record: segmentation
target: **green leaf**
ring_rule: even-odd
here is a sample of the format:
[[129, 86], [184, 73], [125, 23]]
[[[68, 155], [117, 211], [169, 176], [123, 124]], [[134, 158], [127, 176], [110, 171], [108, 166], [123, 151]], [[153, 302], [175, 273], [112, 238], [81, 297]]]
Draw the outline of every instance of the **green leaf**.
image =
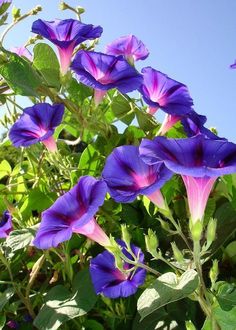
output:
[[96, 321], [94, 320], [88, 320], [83, 324], [86, 330], [104, 330], [104, 329], [103, 325], [102, 325]]
[[138, 123], [140, 128], [145, 131], [151, 131], [155, 129], [159, 126], [157, 122], [155, 120], [153, 116], [147, 113], [145, 113], [141, 111], [137, 108], [135, 108], [135, 112]]
[[132, 122], [135, 116], [133, 109], [131, 107], [130, 103], [122, 94], [118, 94], [112, 101], [111, 106], [112, 111], [116, 118], [128, 125]]
[[11, 2], [3, 2], [1, 6], [0, 7], [0, 16], [4, 14], [8, 9], [11, 4]]
[[87, 147], [83, 152], [80, 159], [78, 168], [87, 174], [94, 175], [98, 169], [99, 166], [101, 162], [101, 157], [98, 151], [94, 149], [94, 148], [91, 144], [87, 146]]
[[176, 277], [175, 273], [169, 272], [160, 276], [151, 286], [144, 291], [138, 300], [137, 308], [140, 315], [142, 319], [149, 315], [161, 307], [166, 305], [170, 303], [184, 298], [191, 294], [198, 286], [198, 276], [195, 270], [188, 270], [180, 277]]
[[12, 252], [14, 252], [27, 246], [31, 243], [35, 235], [36, 230], [38, 229], [38, 225], [36, 225], [29, 228], [28, 228], [17, 230], [12, 231], [8, 237], [6, 239], [6, 246], [10, 248]]
[[39, 312], [37, 316], [34, 321], [34, 326], [41, 330], [54, 330], [59, 329], [60, 325], [71, 319], [84, 315], [93, 308], [96, 302], [97, 298], [96, 294], [94, 292], [90, 277], [88, 269], [78, 272], [73, 282], [72, 289], [72, 293], [67, 289], [61, 285], [56, 286], [50, 290], [47, 294], [45, 298], [45, 303]]
[[93, 95], [93, 90], [90, 88], [80, 83], [78, 83], [76, 79], [72, 78], [69, 84], [68, 89], [69, 97], [75, 102], [82, 104], [84, 100], [88, 97]]
[[8, 176], [10, 175], [12, 170], [10, 164], [5, 160], [3, 160], [0, 164], [0, 178], [1, 180], [4, 176]]
[[5, 305], [9, 302], [10, 298], [14, 295], [14, 289], [11, 287], [7, 289], [2, 293], [0, 293], [0, 311], [2, 311]]
[[13, 53], [7, 52], [0, 58], [0, 75], [5, 79], [8, 84], [17, 95], [32, 96], [38, 96], [37, 89], [41, 84], [41, 80], [39, 76], [35, 70], [31, 66], [29, 62], [23, 58]]
[[236, 307], [233, 308], [229, 311], [225, 311], [220, 308], [220, 306], [216, 306], [213, 310], [213, 313], [216, 319], [222, 330], [235, 330], [236, 322]]
[[46, 82], [49, 87], [54, 87], [58, 89], [60, 88], [60, 66], [56, 55], [52, 48], [48, 45], [44, 43], [40, 43], [36, 45], [35, 44], [34, 50], [33, 48], [34, 54], [33, 65], [40, 73]]
[[6, 317], [3, 313], [1, 316], [0, 314], [0, 330], [2, 330], [4, 328], [6, 321]]
[[216, 297], [222, 310], [227, 311], [231, 310], [232, 308], [236, 306], [236, 285], [233, 283], [224, 283], [223, 281], [223, 283], [219, 285], [218, 291]]

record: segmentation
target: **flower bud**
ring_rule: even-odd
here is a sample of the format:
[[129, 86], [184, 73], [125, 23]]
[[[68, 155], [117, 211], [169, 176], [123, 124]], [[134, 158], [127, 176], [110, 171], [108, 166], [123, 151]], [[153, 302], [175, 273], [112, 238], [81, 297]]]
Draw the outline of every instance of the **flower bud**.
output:
[[193, 321], [187, 321], [185, 322], [186, 330], [196, 330], [196, 328], [192, 322]]
[[202, 235], [203, 227], [203, 225], [201, 221], [199, 219], [198, 221], [194, 223], [193, 224], [191, 220], [190, 221], [190, 230], [192, 237], [193, 241], [199, 241]]
[[126, 244], [129, 249], [130, 245], [131, 238], [126, 225], [124, 224], [122, 224], [121, 227], [122, 235], [122, 239]]
[[37, 15], [41, 10], [42, 12], [42, 7], [39, 5], [36, 6], [36, 7], [31, 10], [31, 15]]
[[213, 264], [210, 270], [209, 275], [212, 285], [212, 288], [217, 280], [219, 272], [218, 264], [218, 260], [216, 258], [214, 261], [213, 259]]
[[148, 229], [148, 235], [145, 235], [145, 240], [147, 251], [155, 258], [159, 257], [158, 256], [157, 250], [158, 244], [158, 239], [154, 231], [150, 229]]
[[18, 20], [21, 16], [21, 9], [17, 8], [14, 6], [12, 9], [12, 14], [13, 20], [14, 22]]
[[217, 221], [216, 219], [211, 218], [208, 224], [207, 229], [207, 236], [206, 234], [207, 240], [207, 247], [211, 247], [210, 246], [215, 239], [216, 235]]
[[165, 221], [159, 218], [160, 219], [158, 219], [161, 225], [162, 229], [164, 229], [166, 231], [171, 232], [171, 229], [167, 221]]
[[76, 10], [78, 13], [78, 15], [80, 15], [84, 13], [85, 11], [85, 9], [83, 7], [79, 6], [78, 7], [77, 5]]
[[177, 262], [182, 263], [184, 260], [183, 254], [182, 253], [177, 246], [175, 242], [171, 242], [171, 246], [173, 251], [174, 256]]
[[68, 5], [64, 2], [61, 2], [59, 5], [59, 10], [64, 10], [68, 9]]

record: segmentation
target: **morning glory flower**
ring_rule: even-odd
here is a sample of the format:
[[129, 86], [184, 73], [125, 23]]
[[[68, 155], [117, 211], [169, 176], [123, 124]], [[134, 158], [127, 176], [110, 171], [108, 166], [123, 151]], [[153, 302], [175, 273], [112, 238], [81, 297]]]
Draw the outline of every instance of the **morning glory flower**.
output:
[[76, 54], [75, 58], [72, 63], [71, 67], [75, 72], [79, 81], [87, 86], [92, 87], [95, 91], [94, 99], [97, 106], [101, 101], [104, 96], [109, 89], [116, 88], [122, 93], [127, 93], [139, 88], [142, 82], [142, 76], [137, 72], [135, 68], [130, 65], [122, 56], [118, 56], [118, 57], [97, 52], [92, 52], [81, 50]]
[[20, 56], [21, 58], [22, 56], [26, 58], [30, 61], [32, 61], [33, 58], [32, 55], [26, 47], [22, 46], [20, 47], [13, 47], [9, 50], [12, 52]]
[[0, 238], [6, 238], [12, 230], [13, 229], [12, 224], [12, 218], [10, 213], [7, 209], [6, 211], [4, 211], [1, 219], [0, 220]]
[[59, 53], [60, 60], [61, 64], [61, 70], [64, 75], [67, 71], [70, 64], [73, 52], [76, 46], [85, 41], [95, 39], [100, 37], [103, 31], [102, 26], [95, 26], [91, 24], [85, 24], [77, 20], [71, 19], [60, 20], [50, 21], [45, 21], [38, 19], [33, 23], [32, 28], [32, 32], [40, 35], [47, 39], [57, 46]]
[[[90, 261], [90, 273], [93, 285], [97, 294], [102, 294], [107, 297], [112, 298], [127, 297], [136, 293], [138, 287], [144, 283], [146, 275], [146, 271], [142, 268], [136, 268], [131, 264], [124, 262], [123, 265], [124, 272], [115, 267], [115, 258], [109, 251], [105, 251], [98, 255]], [[140, 248], [136, 246], [131, 244], [131, 248], [134, 255], [138, 257], [139, 263], [144, 263], [144, 255]], [[126, 251], [126, 246], [124, 242], [120, 240], [118, 243], [122, 248], [122, 251], [125, 256], [131, 260], [134, 260], [130, 253]]]
[[236, 61], [235, 59], [235, 63], [234, 63], [231, 65], [230, 66], [231, 69], [236, 69]]
[[118, 202], [125, 203], [133, 202], [139, 194], [145, 195], [155, 204], [162, 209], [166, 209], [165, 201], [159, 189], [172, 177], [173, 173], [166, 168], [164, 164], [161, 163], [153, 165], [149, 165], [143, 162], [139, 155], [139, 147], [127, 145], [115, 148], [109, 156], [108, 156], [102, 175], [107, 184], [109, 193], [114, 200]]
[[26, 147], [39, 142], [43, 143], [49, 151], [54, 152], [57, 150], [56, 142], [53, 137], [54, 132], [56, 127], [61, 123], [64, 112], [64, 104], [57, 104], [51, 105], [47, 103], [38, 103], [31, 107], [25, 108], [21, 116], [15, 123], [11, 128], [9, 133], [9, 137], [15, 147]]
[[176, 173], [181, 175], [187, 190], [188, 201], [191, 218], [193, 223], [203, 219], [205, 208], [209, 195], [216, 180], [219, 176], [236, 172], [236, 145], [226, 140], [212, 140], [201, 133], [191, 138], [179, 139], [168, 139], [164, 137], [157, 137], [153, 140], [143, 139], [139, 149], [142, 160], [150, 165], [157, 164], [162, 161], [168, 169]]
[[148, 50], [141, 40], [139, 40], [136, 36], [132, 35], [126, 35], [128, 36], [123, 36], [115, 40], [106, 46], [105, 52], [108, 54], [117, 56], [119, 55], [123, 55], [130, 64], [134, 64], [134, 61], [143, 60], [147, 58], [149, 54]]
[[42, 220], [35, 239], [33, 243], [37, 248], [46, 249], [53, 247], [57, 247], [60, 243], [70, 239], [73, 233], [78, 233], [86, 236], [101, 245], [106, 246], [110, 244], [109, 238], [97, 223], [94, 217], [100, 206], [103, 204], [107, 189], [105, 182], [101, 181], [89, 176], [85, 176], [80, 178], [79, 182], [69, 191], [55, 201], [53, 205], [42, 213]]
[[170, 78], [166, 75], [150, 67], [146, 67], [141, 70], [143, 77], [143, 83], [139, 89], [139, 90], [142, 95], [144, 100], [149, 106], [148, 112], [153, 115], [160, 108], [165, 112], [173, 116], [180, 116], [184, 114], [189, 113], [192, 109], [193, 101], [189, 94], [188, 88], [183, 84]]

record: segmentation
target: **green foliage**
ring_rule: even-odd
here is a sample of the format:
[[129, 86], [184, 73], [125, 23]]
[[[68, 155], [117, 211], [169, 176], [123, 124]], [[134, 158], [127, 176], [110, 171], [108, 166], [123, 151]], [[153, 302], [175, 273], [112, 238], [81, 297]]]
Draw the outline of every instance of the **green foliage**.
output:
[[60, 325], [71, 319], [84, 315], [93, 308], [94, 304], [96, 303], [97, 297], [94, 292], [93, 288], [88, 271], [87, 270], [83, 270], [76, 275], [74, 279], [72, 289], [72, 293], [67, 289], [61, 285], [57, 285], [48, 292], [45, 298], [45, 303], [34, 321], [34, 325], [40, 330], [54, 330], [59, 329]]

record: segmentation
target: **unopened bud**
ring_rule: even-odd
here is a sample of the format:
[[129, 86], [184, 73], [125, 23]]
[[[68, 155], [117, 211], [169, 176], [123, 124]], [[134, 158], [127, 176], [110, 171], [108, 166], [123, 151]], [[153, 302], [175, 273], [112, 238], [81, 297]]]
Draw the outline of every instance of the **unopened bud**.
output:
[[196, 330], [196, 328], [192, 322], [193, 321], [187, 321], [185, 322], [186, 330]]
[[214, 133], [216, 135], [218, 135], [218, 131], [217, 131], [216, 127], [210, 127], [210, 131]]
[[199, 220], [193, 224], [190, 219], [190, 230], [192, 237], [193, 241], [199, 241], [202, 235], [203, 227], [203, 225], [201, 221]]
[[219, 261], [215, 259], [214, 261], [213, 259], [213, 264], [210, 270], [209, 275], [212, 285], [213, 287], [214, 285], [217, 280], [219, 273], [218, 262]]
[[159, 218], [160, 219], [158, 219], [161, 225], [162, 229], [164, 229], [166, 231], [171, 232], [171, 229], [167, 221], [165, 221]]
[[12, 14], [13, 20], [14, 22], [18, 20], [21, 16], [21, 9], [17, 8], [14, 6], [12, 9]]
[[210, 246], [215, 239], [216, 235], [217, 221], [216, 219], [211, 218], [208, 224], [207, 229], [207, 247], [211, 247]]
[[153, 257], [157, 258], [158, 256], [157, 250], [158, 244], [158, 239], [154, 231], [150, 229], [148, 229], [148, 235], [145, 235], [145, 241], [147, 250]]
[[64, 2], [61, 2], [59, 5], [59, 10], [64, 10], [68, 9], [68, 5]]
[[80, 15], [84, 13], [85, 11], [85, 9], [83, 7], [79, 6], [78, 7], [77, 5], [76, 10], [78, 13], [78, 15]]
[[36, 7], [31, 10], [31, 15], [37, 15], [41, 10], [42, 12], [42, 7], [39, 5], [36, 6]]
[[129, 232], [126, 225], [124, 224], [122, 224], [121, 227], [122, 235], [122, 239], [126, 244], [128, 248], [130, 247], [130, 243], [131, 239]]
[[171, 242], [171, 245], [174, 256], [177, 262], [182, 263], [184, 260], [183, 254], [182, 253], [177, 246], [175, 242]]

